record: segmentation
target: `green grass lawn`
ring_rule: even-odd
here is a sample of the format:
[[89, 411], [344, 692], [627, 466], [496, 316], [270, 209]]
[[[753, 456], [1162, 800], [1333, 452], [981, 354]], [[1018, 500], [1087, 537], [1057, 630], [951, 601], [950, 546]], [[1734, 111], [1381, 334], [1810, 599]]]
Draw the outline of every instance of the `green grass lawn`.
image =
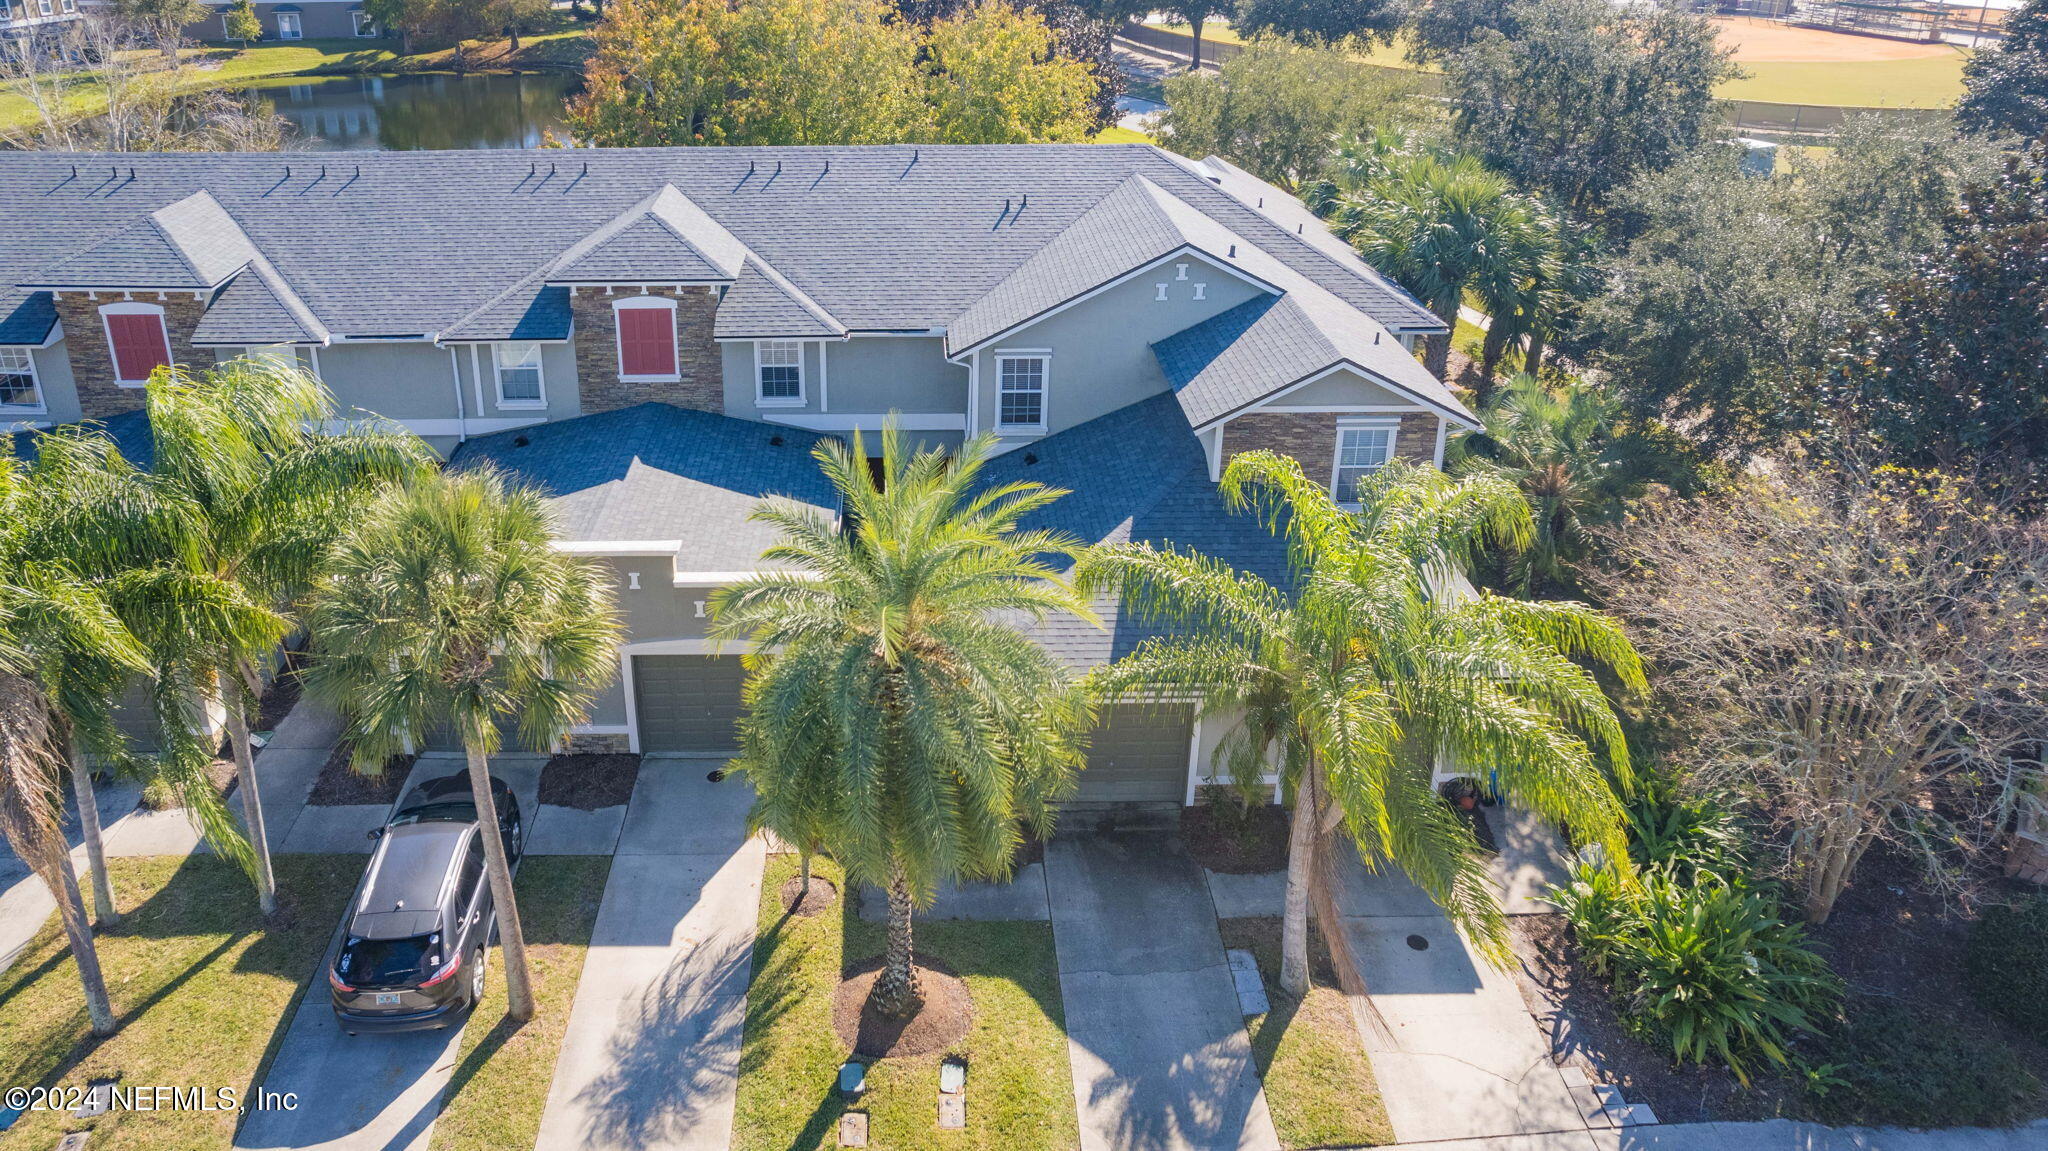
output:
[[507, 1001], [501, 953], [493, 948], [487, 993], [464, 1030], [457, 1062], [432, 1139], [433, 1151], [486, 1151], [534, 1145], [611, 862], [607, 857], [531, 857], [522, 863], [515, 881], [535, 985], [536, 1013], [523, 1027], [505, 1017]]
[[[969, 1059], [966, 1130], [942, 1131], [935, 1126], [939, 1055], [882, 1061], [869, 1070], [870, 1090], [860, 1106], [870, 1113], [870, 1147], [897, 1150], [974, 1148], [992, 1151], [1067, 1151], [1079, 1144], [1051, 928], [1045, 923], [919, 922], [916, 941], [921, 954], [941, 960], [965, 980], [976, 1004], [973, 1028], [957, 1049]], [[848, 1054], [831, 1029], [832, 998], [844, 966], [882, 953], [883, 928], [861, 921], [843, 901], [818, 917], [784, 917], [779, 900], [780, 884], [798, 872], [795, 856], [770, 859], [764, 882], [746, 1021], [732, 1148], [736, 1151], [800, 1151], [836, 1147], [836, 1128], [843, 1107], [834, 1089], [836, 1070]], [[818, 860], [816, 873], [838, 884], [842, 875], [831, 863]]]
[[[211, 856], [114, 860], [108, 865], [119, 905], [127, 910], [122, 926], [100, 934], [98, 951], [122, 1030], [104, 1041], [91, 1038], [75, 966], [54, 920], [0, 980], [0, 1086], [81, 1085], [93, 1079], [117, 1078], [127, 1087], [233, 1088], [247, 1099], [284, 1031], [292, 1004], [317, 975], [316, 968], [362, 868], [359, 857], [284, 855], [275, 858], [276, 879], [288, 911], [277, 926], [265, 927], [249, 880], [230, 864]], [[238, 1117], [229, 1111], [116, 1111], [89, 1121], [73, 1120], [68, 1113], [30, 1112], [1, 1141], [9, 1147], [50, 1148], [66, 1132], [90, 1125], [93, 1150], [227, 1147]]]
[[1102, 144], [1150, 144], [1155, 142], [1153, 137], [1141, 132], [1115, 125], [1111, 125], [1091, 138], [1091, 142]]
[[1724, 98], [1789, 103], [1857, 107], [1933, 108], [1951, 106], [1963, 92], [1962, 72], [1968, 55], [1960, 50], [1942, 56], [1903, 60], [1847, 62], [1756, 62], [1741, 65], [1750, 77], [1724, 83], [1716, 93]]
[[1312, 986], [1306, 999], [1295, 1001], [1278, 989], [1280, 921], [1277, 917], [1219, 920], [1226, 948], [1251, 950], [1265, 980], [1272, 1011], [1247, 1019], [1247, 1029], [1278, 1136], [1287, 1149], [1392, 1144], [1394, 1136], [1345, 997], [1338, 988], [1318, 936], [1312, 961]]

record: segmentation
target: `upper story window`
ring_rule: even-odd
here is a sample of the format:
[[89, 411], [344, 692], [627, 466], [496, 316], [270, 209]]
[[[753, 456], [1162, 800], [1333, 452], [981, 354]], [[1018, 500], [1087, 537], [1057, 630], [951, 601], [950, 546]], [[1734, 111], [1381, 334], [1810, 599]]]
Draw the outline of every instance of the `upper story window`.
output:
[[1340, 426], [1337, 435], [1337, 447], [1332, 492], [1340, 503], [1356, 502], [1358, 483], [1372, 472], [1385, 465], [1393, 456], [1395, 427], [1391, 425], [1368, 425]]
[[621, 380], [651, 382], [674, 381], [680, 378], [677, 356], [674, 300], [656, 296], [639, 296], [622, 299], [614, 303]]
[[996, 358], [998, 379], [998, 429], [1003, 430], [1044, 430], [1049, 355], [1041, 354], [998, 354]]
[[76, 0], [61, 0], [61, 6], [63, 11], [68, 14], [77, 12]]
[[53, 14], [53, 5], [52, 0], [38, 0], [38, 11], [41, 16], [48, 16]]
[[114, 363], [116, 384], [129, 387], [142, 387], [156, 369], [172, 364], [162, 307], [139, 303], [114, 303], [100, 308]]
[[12, 5], [12, 0], [0, 0], [0, 22], [11, 21], [14, 17], [14, 13]]
[[493, 344], [499, 406], [507, 408], [545, 407], [541, 345], [533, 342]]
[[354, 32], [357, 37], [373, 38], [378, 35], [374, 20], [365, 12], [358, 10], [351, 13], [354, 24]]
[[757, 384], [757, 401], [764, 406], [795, 406], [804, 403], [803, 343], [795, 341], [760, 341], [755, 344]]
[[31, 351], [24, 347], [0, 347], [0, 408], [28, 409], [40, 412], [45, 409]]

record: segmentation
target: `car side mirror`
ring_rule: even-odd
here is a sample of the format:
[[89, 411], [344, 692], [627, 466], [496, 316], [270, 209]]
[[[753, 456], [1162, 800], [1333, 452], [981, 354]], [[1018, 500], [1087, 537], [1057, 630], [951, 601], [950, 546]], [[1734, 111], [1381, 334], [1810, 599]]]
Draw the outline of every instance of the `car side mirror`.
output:
[[385, 829], [380, 826], [368, 831], [366, 835], [367, 839], [374, 841], [379, 839], [383, 836]]

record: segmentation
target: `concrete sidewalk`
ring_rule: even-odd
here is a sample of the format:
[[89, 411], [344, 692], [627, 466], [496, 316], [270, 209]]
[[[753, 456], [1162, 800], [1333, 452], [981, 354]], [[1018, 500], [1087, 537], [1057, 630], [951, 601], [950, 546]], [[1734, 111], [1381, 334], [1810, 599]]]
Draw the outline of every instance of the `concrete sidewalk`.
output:
[[1403, 1144], [1432, 1151], [2037, 1151], [2048, 1146], [2048, 1120], [2010, 1129], [1967, 1128], [1921, 1131], [1892, 1128], [1833, 1128], [1784, 1120], [1666, 1125], [1592, 1131], [1581, 1130], [1489, 1138]]
[[1121, 832], [1057, 838], [1047, 848], [1046, 873], [1083, 1151], [1276, 1151], [1279, 1146], [1249, 1044], [1205, 877], [1170, 832]]
[[730, 1139], [765, 849], [744, 827], [753, 792], [741, 778], [709, 782], [713, 761], [648, 756], [643, 762], [609, 877], [553, 1079], [536, 1147], [544, 1151], [725, 1151]]

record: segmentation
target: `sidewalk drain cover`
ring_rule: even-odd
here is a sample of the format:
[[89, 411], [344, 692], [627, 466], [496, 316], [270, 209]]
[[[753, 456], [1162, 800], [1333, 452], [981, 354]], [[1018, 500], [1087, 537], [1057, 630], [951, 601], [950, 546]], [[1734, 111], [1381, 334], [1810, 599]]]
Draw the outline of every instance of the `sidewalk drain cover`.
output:
[[1426, 951], [1430, 945], [1428, 939], [1421, 935], [1411, 934], [1406, 937], [1406, 943], [1412, 949], [1418, 951]]

